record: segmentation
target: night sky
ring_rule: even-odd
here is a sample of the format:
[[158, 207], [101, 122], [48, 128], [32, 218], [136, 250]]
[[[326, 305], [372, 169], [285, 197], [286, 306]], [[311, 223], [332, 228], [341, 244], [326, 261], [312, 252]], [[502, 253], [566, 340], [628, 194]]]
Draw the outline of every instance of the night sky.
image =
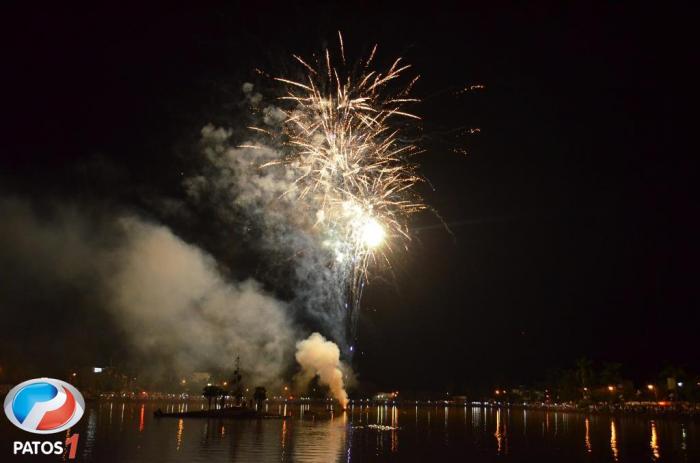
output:
[[[596, 7], [583, 3], [573, 7], [447, 4], [380, 6], [364, 0], [353, 7], [292, 2], [281, 9], [265, 1], [192, 10], [176, 7], [124, 9], [33, 9], [3, 15], [11, 24], [3, 28], [3, 126], [0, 194], [45, 204], [57, 200], [129, 209], [161, 220], [179, 236], [209, 251], [238, 278], [266, 278], [253, 249], [235, 249], [236, 230], [220, 230], [205, 210], [184, 216], [163, 216], [155, 198], [183, 198], [182, 178], [199, 167], [189, 151], [205, 123], [235, 124], [241, 84], [255, 78], [254, 68], [284, 72], [292, 52], [307, 56], [335, 42], [338, 30], [343, 31], [347, 53], [360, 58], [378, 41], [382, 63], [402, 55], [422, 77], [413, 93], [424, 101], [411, 109], [423, 117], [421, 172], [435, 188], [423, 187], [425, 198], [450, 227], [450, 234], [430, 212], [413, 218], [415, 237], [408, 252], [393, 257], [393, 271], [374, 276], [365, 294], [355, 366], [361, 379], [381, 387], [440, 389], [535, 381], [551, 368], [571, 367], [579, 357], [622, 362], [625, 375], [640, 380], [655, 376], [666, 364], [680, 364], [698, 370], [697, 209], [692, 161], [696, 156], [692, 103], [696, 81], [689, 75], [691, 31], [682, 11], [644, 10], [619, 3]], [[102, 359], [119, 354], [121, 334], [97, 311], [78, 307], [74, 296], [57, 292], [21, 311], [6, 302], [0, 308], [12, 327], [33, 325], [33, 335], [18, 329], [3, 339], [3, 350], [33, 338], [37, 348], [60, 349], [58, 339]], [[13, 286], [14, 268], [2, 269], [4, 293], [26, 289]], [[458, 94], [462, 88], [479, 84], [486, 88]], [[68, 316], [72, 324], [48, 323]], [[467, 128], [479, 128], [480, 132], [463, 135]]]

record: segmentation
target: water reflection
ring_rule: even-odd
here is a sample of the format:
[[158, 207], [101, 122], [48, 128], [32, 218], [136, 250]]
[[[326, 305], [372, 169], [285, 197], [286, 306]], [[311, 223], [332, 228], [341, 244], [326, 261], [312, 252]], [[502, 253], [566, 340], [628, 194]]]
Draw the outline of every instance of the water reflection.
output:
[[[155, 409], [179, 411], [187, 407], [182, 403], [157, 404], [152, 402], [100, 403], [89, 403], [84, 418], [71, 432], [81, 434], [80, 459], [86, 462], [112, 463], [161, 461], [165, 463], [252, 461], [268, 462], [401, 461], [491, 461], [495, 458], [512, 458], [516, 461], [585, 461], [591, 463], [610, 461], [625, 463], [651, 459], [655, 461], [700, 461], [700, 445], [696, 423], [680, 420], [651, 420], [641, 417], [607, 417], [501, 408], [482, 405], [451, 407], [437, 406], [354, 405], [347, 412], [333, 413], [322, 405], [287, 404], [288, 419], [244, 420], [169, 418], [151, 418]], [[12, 437], [10, 426], [0, 424], [0, 431]], [[202, 404], [193, 402], [189, 409], [199, 409]], [[278, 403], [273, 403], [269, 409], [278, 410]], [[593, 452], [593, 441], [601, 451]]]
[[687, 444], [686, 439], [687, 441], [687, 432], [685, 424], [681, 424], [681, 450], [685, 452], [687, 449]]
[[480, 427], [481, 419], [481, 408], [479, 407], [472, 407], [472, 426], [475, 430], [479, 428]]
[[507, 431], [507, 425], [504, 420], [502, 424], [502, 417], [501, 419], [502, 412], [499, 407], [496, 411], [496, 430], [494, 434], [497, 444], [497, 455], [508, 454]]
[[281, 439], [281, 461], [285, 461], [286, 454], [287, 450], [287, 435], [288, 431], [287, 424], [287, 420], [283, 420], [282, 426]]
[[399, 427], [398, 420], [398, 407], [393, 405], [392, 409], [392, 413], [391, 424], [392, 428], [391, 433], [391, 449], [392, 453], [396, 453], [398, 450], [398, 431]]
[[124, 415], [126, 403], [122, 403], [120, 418], [120, 431], [122, 430], [124, 421]]
[[617, 432], [615, 423], [614, 419], [610, 419], [610, 446], [614, 461], [618, 461], [619, 453], [617, 442]]
[[87, 425], [84, 434], [85, 438], [85, 443], [82, 452], [83, 459], [91, 456], [95, 445], [96, 444], [97, 432], [98, 412], [94, 409], [91, 409], [88, 414]]
[[345, 452], [348, 418], [347, 412], [342, 412], [341, 416], [325, 422], [314, 423], [304, 422], [296, 423], [302, 425], [295, 428], [296, 437], [291, 456], [291, 461], [307, 461], [313, 463], [317, 462], [322, 463], [338, 461]]
[[652, 452], [653, 460], [655, 461], [659, 460], [660, 456], [660, 452], [658, 436], [657, 431], [656, 423], [653, 419], [650, 423], [651, 425], [651, 430], [650, 447]]
[[184, 421], [181, 417], [178, 421], [178, 424], [176, 438], [176, 451], [180, 451], [180, 450], [182, 443], [182, 437], [184, 429]]
[[140, 413], [139, 428], [139, 432], [141, 432], [144, 430], [145, 424], [144, 418], [145, 410], [145, 404], [142, 404], [141, 406]]
[[585, 447], [587, 452], [590, 453], [592, 452], [592, 447], [590, 437], [590, 421], [588, 417], [586, 417], [585, 420]]

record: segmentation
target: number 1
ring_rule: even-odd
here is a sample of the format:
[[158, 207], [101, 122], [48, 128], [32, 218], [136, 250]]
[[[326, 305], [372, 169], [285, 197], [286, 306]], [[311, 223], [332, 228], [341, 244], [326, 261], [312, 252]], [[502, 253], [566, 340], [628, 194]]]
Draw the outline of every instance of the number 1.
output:
[[72, 434], [70, 437], [66, 438], [66, 442], [65, 443], [67, 447], [70, 447], [70, 450], [68, 454], [68, 459], [75, 459], [77, 452], [79, 436], [79, 434]]

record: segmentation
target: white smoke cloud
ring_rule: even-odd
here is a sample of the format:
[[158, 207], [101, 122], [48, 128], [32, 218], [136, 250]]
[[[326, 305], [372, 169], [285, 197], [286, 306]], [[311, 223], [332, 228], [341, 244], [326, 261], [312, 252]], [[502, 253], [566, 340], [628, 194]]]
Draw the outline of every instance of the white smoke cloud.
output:
[[262, 101], [263, 95], [257, 92], [253, 92], [254, 86], [252, 83], [246, 82], [242, 85], [242, 90], [245, 96], [247, 102], [252, 106], [256, 106]]
[[[34, 285], [41, 281], [44, 288], [70, 287], [95, 294], [99, 304], [107, 309], [128, 337], [128, 343], [143, 356], [165, 360], [174, 371], [189, 371], [204, 367], [231, 369], [238, 354], [247, 382], [275, 386], [283, 377], [292, 357], [295, 336], [293, 324], [287, 314], [286, 305], [265, 292], [259, 283], [251, 279], [240, 282], [232, 282], [223, 277], [212, 257], [197, 247], [184, 242], [165, 226], [149, 222], [129, 213], [109, 214], [63, 204], [41, 205], [43, 211], [40, 216], [29, 202], [16, 199], [0, 199], [0, 213], [3, 217], [3, 225], [0, 229], [0, 262], [14, 269], [14, 274], [4, 276], [4, 284], [9, 285], [21, 275], [28, 275]], [[11, 296], [0, 292], [0, 301], [6, 302]]]
[[[290, 302], [294, 308], [303, 312], [320, 323], [320, 328], [345, 350], [349, 351], [348, 336], [347, 275], [327, 264], [335, 258], [322, 244], [313, 225], [317, 219], [314, 212], [298, 204], [295, 180], [299, 177], [298, 166], [268, 164], [280, 160], [283, 155], [280, 150], [255, 141], [245, 142], [256, 147], [235, 147], [231, 145], [232, 130], [207, 125], [202, 129], [201, 147], [207, 163], [202, 174], [184, 180], [184, 187], [193, 201], [215, 201], [218, 213], [222, 218], [234, 220], [236, 213], [241, 211], [257, 224], [260, 233], [258, 245], [272, 256], [284, 255], [283, 259], [293, 269], [294, 300]], [[281, 113], [279, 109], [266, 109], [263, 116], [266, 122], [277, 123]]]
[[270, 105], [263, 109], [263, 121], [266, 125], [273, 126], [277, 126], [282, 124], [287, 118], [287, 114], [279, 108], [272, 105]]
[[318, 333], [313, 333], [305, 340], [299, 341], [296, 345], [297, 350], [295, 356], [302, 369], [297, 378], [297, 383], [308, 384], [313, 377], [318, 375], [320, 383], [329, 387], [332, 394], [340, 403], [342, 408], [346, 408], [348, 401], [348, 396], [344, 384], [343, 365], [340, 359], [340, 350], [336, 344], [328, 340]]
[[251, 279], [240, 282], [226, 282], [217, 270], [214, 259], [196, 247], [184, 243], [165, 227], [146, 223], [134, 217], [120, 219], [120, 224], [129, 238], [125, 246], [119, 249], [116, 258], [117, 272], [109, 282], [109, 287], [113, 294], [113, 308], [125, 324], [135, 346], [145, 352], [152, 350], [170, 352], [178, 368], [189, 368], [206, 361], [222, 367], [231, 367], [236, 356], [240, 354], [243, 370], [257, 382], [270, 385], [280, 382], [289, 359], [290, 349], [293, 339], [292, 324], [286, 315], [285, 305], [264, 292], [259, 283]]

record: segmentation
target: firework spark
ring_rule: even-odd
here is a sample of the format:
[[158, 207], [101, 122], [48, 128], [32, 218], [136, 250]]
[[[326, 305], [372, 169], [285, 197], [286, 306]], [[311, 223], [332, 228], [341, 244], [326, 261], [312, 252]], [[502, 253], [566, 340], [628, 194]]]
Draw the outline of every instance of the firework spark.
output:
[[349, 297], [354, 313], [358, 308], [369, 266], [380, 261], [389, 262], [388, 255], [392, 248], [409, 240], [407, 221], [410, 214], [426, 208], [414, 188], [421, 178], [410, 158], [420, 151], [413, 144], [402, 141], [402, 133], [407, 121], [420, 119], [402, 108], [407, 104], [418, 100], [408, 96], [418, 76], [397, 91], [391, 92], [392, 85], [411, 65], [403, 65], [401, 58], [395, 60], [386, 72], [373, 71], [370, 66], [375, 56], [376, 45], [367, 60], [359, 62], [354, 72], [345, 73], [345, 49], [339, 33], [341, 68], [335, 67], [328, 50], [311, 64], [295, 54], [294, 59], [303, 66], [305, 77], [299, 81], [280, 77], [274, 79], [284, 86], [286, 94], [280, 98], [287, 104], [282, 136], [288, 151], [284, 159], [263, 165], [285, 164], [294, 175], [293, 186], [284, 195], [292, 196], [312, 212], [314, 229], [331, 257], [329, 265], [349, 286]]

